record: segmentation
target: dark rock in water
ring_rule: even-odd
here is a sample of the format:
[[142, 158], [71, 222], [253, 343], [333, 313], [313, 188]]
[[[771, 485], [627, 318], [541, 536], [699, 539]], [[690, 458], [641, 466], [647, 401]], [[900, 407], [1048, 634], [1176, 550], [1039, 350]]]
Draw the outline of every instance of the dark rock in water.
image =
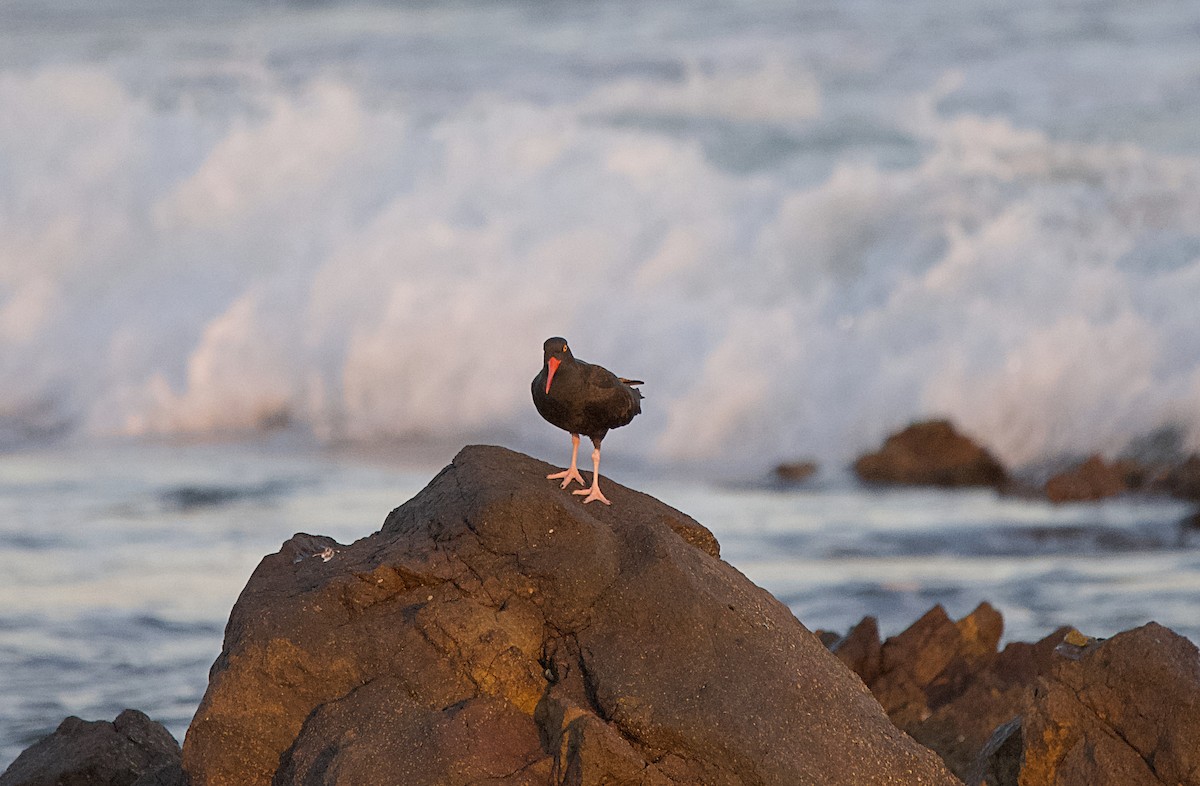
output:
[[89, 722], [73, 716], [65, 719], [56, 730], [24, 751], [0, 777], [0, 786], [185, 786], [179, 744], [164, 727], [137, 710], [126, 709], [113, 722], [101, 721]]
[[184, 744], [184, 762], [193, 786], [354, 783], [523, 784], [955, 784], [936, 756], [895, 729], [872, 696], [780, 603], [719, 558], [716, 541], [707, 530], [677, 510], [610, 481], [611, 508], [585, 507], [545, 478], [551, 466], [499, 447], [467, 447], [416, 497], [389, 515], [381, 531], [346, 547], [321, 537], [298, 535], [260, 563], [231, 613], [223, 648]]
[[1159, 483], [1159, 487], [1172, 495], [1181, 499], [1200, 501], [1200, 454], [1193, 454], [1183, 462], [1169, 469]]
[[[1022, 711], [1017, 739], [1004, 744], [1020, 749], [1007, 757], [1020, 762], [1019, 783], [1101, 786], [1159, 786], [1200, 783], [1200, 654], [1191, 642], [1154, 622], [1108, 639], [1085, 645], [1076, 658], [1055, 658], [1053, 669], [1039, 678]], [[1016, 780], [995, 782], [1017, 784]]]
[[776, 466], [774, 473], [777, 480], [783, 483], [801, 483], [811, 478], [818, 471], [818, 463], [811, 461], [782, 463]]
[[1144, 492], [1169, 495], [1180, 499], [1200, 501], [1200, 454], [1194, 454], [1184, 459], [1178, 459], [1172, 462], [1148, 463], [1128, 456], [1108, 463], [1100, 455], [1093, 455], [1084, 461], [1054, 475], [1044, 485], [1045, 496], [1054, 502], [1098, 500], [1128, 492]]
[[187, 485], [169, 489], [160, 495], [163, 506], [171, 510], [188, 511], [202, 508], [215, 507], [237, 502], [269, 500], [285, 492], [290, 484], [283, 481], [269, 481], [253, 486], [235, 486], [217, 485], [207, 486]]
[[1093, 455], [1081, 463], [1050, 478], [1045, 484], [1045, 494], [1050, 501], [1058, 503], [1099, 500], [1129, 492], [1138, 485], [1139, 472], [1127, 462], [1107, 463], [1101, 455]]
[[1180, 528], [1185, 532], [1190, 531], [1200, 531], [1200, 509], [1195, 509], [1183, 518], [1179, 523]]
[[912, 424], [902, 431], [889, 437], [879, 451], [862, 456], [854, 463], [854, 469], [860, 479], [871, 483], [952, 487], [983, 486], [1000, 487], [1008, 481], [1008, 474], [1003, 466], [985, 449], [956, 431], [948, 420], [936, 420]]

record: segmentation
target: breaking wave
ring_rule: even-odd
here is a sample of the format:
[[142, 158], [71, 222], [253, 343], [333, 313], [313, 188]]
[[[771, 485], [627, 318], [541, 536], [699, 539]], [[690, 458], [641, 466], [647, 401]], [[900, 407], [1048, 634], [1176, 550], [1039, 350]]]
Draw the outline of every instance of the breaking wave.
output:
[[253, 91], [233, 87], [216, 109], [189, 88], [150, 90], [119, 68], [85, 60], [5, 69], [0, 77], [0, 437], [9, 441], [53, 435], [210, 435], [290, 426], [332, 442], [395, 438], [547, 440], [527, 397], [544, 337], [565, 334], [579, 356], [647, 381], [645, 414], [621, 436], [627, 450], [664, 460], [762, 464], [797, 454], [842, 461], [915, 416], [947, 415], [1014, 464], [1068, 452], [1119, 449], [1132, 438], [1169, 423], [1182, 429], [1191, 448], [1200, 447], [1200, 152], [1159, 152], [1130, 143], [1072, 142], [986, 112], [946, 110], [963, 82], [953, 76], [891, 101], [887, 120], [855, 119], [835, 107], [819, 73], [793, 60], [741, 54], [734, 59], [662, 59], [539, 97], [482, 85], [453, 107], [390, 93], [354, 76], [349, 54], [326, 68], [255, 78]]

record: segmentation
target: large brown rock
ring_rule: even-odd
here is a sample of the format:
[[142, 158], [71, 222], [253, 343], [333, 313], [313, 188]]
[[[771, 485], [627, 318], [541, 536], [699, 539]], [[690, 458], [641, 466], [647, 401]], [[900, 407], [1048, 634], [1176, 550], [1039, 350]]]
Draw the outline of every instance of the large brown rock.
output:
[[992, 786], [1195, 786], [1200, 783], [1200, 654], [1192, 643], [1162, 626], [1151, 623], [1106, 640], [1075, 647], [1063, 643], [1053, 669], [1039, 678], [1018, 721], [999, 731], [979, 769]]
[[860, 479], [870, 483], [950, 487], [973, 486], [1001, 487], [1009, 480], [1006, 470], [987, 450], [957, 432], [948, 420], [934, 420], [913, 424], [888, 438], [880, 450], [860, 457], [854, 464], [854, 469]]
[[164, 727], [137, 710], [126, 709], [113, 721], [88, 721], [72, 716], [63, 720], [56, 730], [22, 752], [0, 777], [0, 786], [183, 786], [179, 744]]
[[390, 513], [381, 531], [345, 547], [326, 538], [298, 535], [258, 566], [231, 614], [223, 648], [184, 744], [184, 764], [194, 786], [274, 784], [727, 784], [956, 784], [936, 756], [895, 729], [866, 688], [781, 604], [723, 561], [711, 534], [682, 512], [607, 480], [612, 507], [586, 506], [544, 478], [551, 466], [499, 447], [466, 447], [416, 498]]

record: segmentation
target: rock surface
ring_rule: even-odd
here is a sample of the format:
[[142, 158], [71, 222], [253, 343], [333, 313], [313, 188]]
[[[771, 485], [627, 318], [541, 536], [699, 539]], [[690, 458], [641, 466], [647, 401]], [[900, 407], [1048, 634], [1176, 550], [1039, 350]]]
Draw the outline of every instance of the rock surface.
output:
[[1167, 470], [1157, 486], [1178, 498], [1196, 501], [1200, 501], [1200, 454], [1193, 454], [1185, 460]]
[[1105, 641], [1090, 639], [1066, 627], [1034, 644], [1014, 643], [996, 652], [1002, 624], [998, 612], [985, 604], [955, 623], [937, 606], [902, 633], [880, 643], [874, 619], [868, 617], [832, 647], [836, 655], [861, 675], [899, 727], [941, 755], [952, 771], [967, 783], [994, 786], [1171, 786], [1200, 784], [1200, 652], [1184, 638], [1153, 622]]
[[938, 752], [956, 775], [965, 779], [973, 770], [978, 754], [998, 726], [1019, 713], [1026, 692], [1041, 669], [1048, 669], [1047, 660], [1064, 631], [1037, 645], [1017, 643], [1008, 645], [1002, 653], [996, 650], [1002, 631], [1002, 619], [995, 609], [986, 603], [956, 623], [937, 605], [906, 630], [881, 644], [874, 618], [867, 617], [833, 648], [836, 655], [861, 676], [895, 724], [923, 744]]
[[1145, 460], [1138, 457], [1124, 456], [1110, 462], [1097, 454], [1050, 477], [1041, 489], [1047, 498], [1055, 503], [1099, 500], [1129, 492], [1169, 496], [1184, 500], [1200, 501], [1200, 453], [1169, 459]]
[[1140, 485], [1143, 470], [1130, 461], [1106, 462], [1103, 457], [1097, 454], [1077, 465], [1054, 475], [1045, 484], [1045, 495], [1051, 502], [1060, 503], [1099, 500], [1119, 495], [1135, 489]]
[[798, 461], [778, 464], [774, 471], [775, 479], [781, 483], [792, 484], [802, 483], [813, 477], [819, 469], [819, 465], [813, 461]]
[[1006, 738], [980, 767], [994, 786], [1047, 786], [1054, 784], [1101, 786], [1195, 786], [1200, 783], [1200, 654], [1192, 643], [1162, 626], [1151, 623], [1104, 641], [1094, 641], [1083, 646], [1061, 645], [1052, 670], [1040, 677], [1028, 698], [1018, 723], [1001, 733]]
[[66, 718], [55, 731], [25, 750], [0, 777], [0, 786], [184, 786], [179, 744], [164, 727], [137, 710], [126, 709], [113, 721], [85, 721], [73, 716]]
[[987, 450], [957, 432], [948, 420], [934, 420], [913, 424], [888, 438], [880, 450], [860, 457], [854, 464], [854, 470], [861, 480], [872, 483], [950, 487], [977, 486], [1000, 487], [1008, 481], [1008, 472]]
[[713, 784], [956, 784], [937, 757], [894, 728], [867, 689], [781, 604], [720, 559], [716, 540], [701, 525], [661, 502], [607, 481], [612, 507], [586, 506], [544, 478], [551, 466], [498, 447], [468, 447], [415, 498], [390, 514], [381, 531], [346, 547], [321, 537], [298, 535], [262, 561], [234, 607], [208, 689], [184, 741], [184, 762], [193, 786], [276, 784]]

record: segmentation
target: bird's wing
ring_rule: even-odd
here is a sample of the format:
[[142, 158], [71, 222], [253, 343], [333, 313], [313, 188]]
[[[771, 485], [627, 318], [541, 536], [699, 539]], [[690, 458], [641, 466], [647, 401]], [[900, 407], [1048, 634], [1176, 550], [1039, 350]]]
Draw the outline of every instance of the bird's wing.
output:
[[585, 383], [598, 388], [606, 388], [617, 387], [619, 383], [630, 386], [643, 385], [644, 381], [619, 377], [601, 366], [577, 360], [577, 364], [583, 370]]
[[595, 388], [612, 388], [617, 387], [620, 380], [611, 372], [601, 366], [577, 360], [577, 364], [583, 372], [583, 379], [585, 385]]

